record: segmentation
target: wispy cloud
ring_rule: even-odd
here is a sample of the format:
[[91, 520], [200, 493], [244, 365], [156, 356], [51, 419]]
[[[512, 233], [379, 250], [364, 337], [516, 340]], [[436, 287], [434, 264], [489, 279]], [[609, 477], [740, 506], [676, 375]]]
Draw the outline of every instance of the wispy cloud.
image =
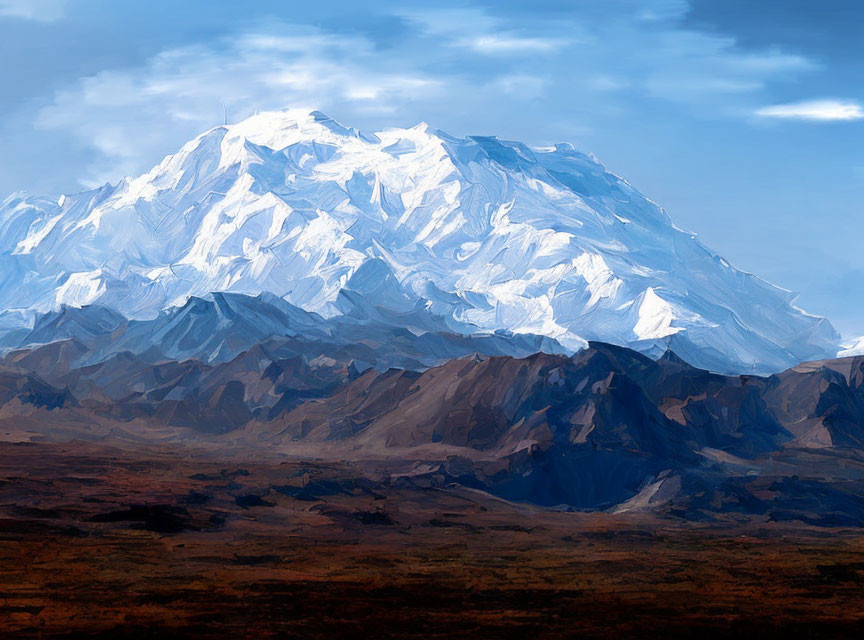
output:
[[564, 39], [535, 37], [522, 37], [499, 33], [458, 40], [454, 44], [485, 54], [536, 53], [552, 52], [568, 45], [569, 41]]
[[481, 10], [468, 8], [399, 12], [401, 17], [419, 26], [424, 33], [439, 39], [444, 45], [468, 49], [480, 54], [491, 55], [550, 53], [561, 50], [577, 41], [576, 29], [572, 29], [566, 37], [562, 34], [551, 36], [546, 34], [526, 33], [511, 26]]
[[759, 109], [755, 112], [756, 115], [765, 118], [816, 121], [822, 122], [864, 120], [864, 110], [858, 102], [849, 101], [825, 99], [823, 100], [813, 100], [794, 103], [766, 106]]
[[[558, 141], [634, 111], [651, 100], [666, 100], [668, 109], [687, 110], [697, 118], [754, 112], [769, 83], [794, 78], [817, 67], [810, 59], [774, 48], [744, 50], [731, 38], [681, 27], [688, 4], [679, 0], [623, 0], [553, 17], [529, 12], [510, 14], [480, 8], [392, 10], [404, 32], [385, 47], [370, 34], [271, 22], [267, 27], [238, 32], [212, 41], [164, 50], [139, 66], [105, 71], [73, 81], [56, 94], [51, 104], [38, 111], [37, 127], [72, 135], [94, 155], [84, 184], [114, 179], [144, 170], [190, 138], [224, 119], [223, 108], [233, 122], [258, 110], [305, 106], [318, 108], [358, 127], [409, 125], [423, 119], [454, 133], [497, 133], [503, 136], [528, 137], [537, 144]], [[524, 123], [527, 103], [536, 109], [539, 102], [543, 107], [526, 132]], [[648, 18], [634, 10], [645, 5], [655, 8]], [[765, 117], [793, 117], [766, 111]]]
[[[683, 27], [682, 22], [690, 7], [684, 0], [620, 0], [562, 13], [555, 19], [542, 19], [526, 13], [521, 20], [503, 18], [501, 13], [476, 8], [407, 10], [399, 15], [426, 36], [430, 45], [439, 48], [461, 48], [515, 64], [530, 63], [534, 55], [545, 55], [543, 72], [566, 84], [565, 90], [584, 90], [607, 93], [624, 88], [632, 92], [681, 103], [699, 103], [704, 114], [706, 105], [715, 105], [716, 111], [741, 112], [732, 107], [746, 96], [761, 92], [769, 81], [789, 79], [818, 68], [818, 64], [804, 56], [784, 51], [776, 47], [755, 50], [742, 48], [730, 37]], [[507, 73], [537, 72], [524, 66]], [[598, 82], [596, 78], [614, 78], [614, 82]]]
[[67, 0], [0, 0], [0, 16], [30, 20], [41, 22], [52, 22], [63, 18], [66, 13]]
[[70, 133], [99, 153], [83, 182], [87, 187], [137, 172], [198, 133], [222, 122], [226, 110], [231, 121], [242, 119], [257, 110], [278, 109], [289, 106], [333, 110], [356, 117], [377, 113], [391, 113], [412, 100], [426, 99], [442, 90], [436, 78], [395, 64], [385, 64], [373, 46], [363, 38], [337, 36], [309, 28], [285, 28], [281, 34], [247, 33], [207, 46], [189, 46], [163, 51], [142, 67], [103, 72], [83, 79], [56, 94], [53, 103], [39, 111], [36, 128], [61, 130]]
[[503, 93], [511, 95], [518, 95], [527, 98], [535, 98], [541, 96], [546, 86], [547, 82], [546, 78], [524, 74], [515, 74], [501, 77], [493, 82], [492, 86], [498, 89]]

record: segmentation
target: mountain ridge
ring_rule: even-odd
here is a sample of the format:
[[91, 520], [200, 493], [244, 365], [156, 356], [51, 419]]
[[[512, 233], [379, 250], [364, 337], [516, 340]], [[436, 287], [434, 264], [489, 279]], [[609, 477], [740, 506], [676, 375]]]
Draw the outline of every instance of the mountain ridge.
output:
[[[828, 322], [797, 310], [793, 295], [736, 269], [672, 224], [666, 212], [590, 157], [565, 144], [537, 149], [491, 137], [455, 138], [424, 125], [365, 134], [343, 126], [319, 112], [287, 111], [262, 113], [237, 124], [217, 127], [195, 138], [144, 175], [58, 200], [11, 198], [0, 205], [0, 267], [10, 276], [0, 283], [0, 307], [51, 312], [61, 305], [104, 304], [133, 319], [153, 318], [163, 310], [218, 291], [255, 295], [267, 291], [302, 309], [328, 317], [362, 309], [391, 316], [422, 308], [464, 331], [503, 329], [549, 336], [575, 352], [591, 340], [619, 343], [657, 356], [669, 347], [693, 363], [724, 372], [770, 372], [837, 353], [839, 338]], [[352, 279], [371, 268], [378, 281], [350, 294]]]
[[367, 305], [359, 309], [346, 309], [346, 314], [327, 318], [303, 310], [270, 293], [262, 293], [255, 296], [223, 292], [200, 297], [191, 296], [183, 305], [165, 310], [152, 320], [129, 320], [111, 308], [101, 305], [86, 305], [80, 308], [62, 305], [59, 310], [36, 315], [31, 330], [0, 332], [0, 343], [11, 356], [24, 350], [41, 350], [71, 357], [70, 366], [78, 367], [95, 364], [122, 353], [130, 353], [149, 361], [196, 359], [206, 363], [229, 361], [251, 348], [263, 345], [282, 357], [331, 358], [336, 357], [353, 359], [361, 370], [372, 367], [382, 370], [392, 367], [424, 369], [449, 359], [477, 352], [488, 356], [508, 354], [525, 356], [538, 351], [563, 354], [565, 348], [550, 338], [528, 334], [514, 334], [501, 330], [493, 332], [468, 332], [469, 327], [461, 325], [454, 329], [452, 323], [416, 307], [399, 313], [382, 311]]
[[[279, 351], [280, 343], [260, 343], [227, 361], [154, 360], [124, 350], [93, 364], [75, 365], [75, 358], [87, 348], [72, 339], [10, 352], [0, 362], [0, 427], [13, 441], [84, 441], [119, 447], [175, 444], [225, 455], [332, 458], [403, 469], [406, 481], [434, 487], [454, 482], [510, 499], [548, 506], [564, 504], [576, 509], [651, 510], [690, 519], [714, 518], [723, 513], [794, 515], [827, 527], [838, 521], [862, 525], [860, 503], [864, 490], [864, 356], [805, 363], [773, 376], [726, 376], [694, 367], [669, 352], [656, 361], [626, 347], [594, 342], [575, 355], [536, 353], [527, 357], [466, 355], [420, 371], [395, 368], [358, 370], [352, 351], [316, 355]], [[820, 496], [831, 496], [832, 509], [811, 508]]]

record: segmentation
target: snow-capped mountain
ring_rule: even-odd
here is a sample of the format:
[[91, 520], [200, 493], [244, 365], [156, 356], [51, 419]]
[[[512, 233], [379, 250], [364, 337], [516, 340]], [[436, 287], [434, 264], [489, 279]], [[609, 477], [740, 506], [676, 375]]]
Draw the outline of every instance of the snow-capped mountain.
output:
[[838, 357], [847, 357], [859, 355], [864, 355], [864, 336], [860, 336], [842, 344], [840, 349], [837, 354]]
[[328, 317], [346, 313], [411, 314], [421, 307], [454, 328], [499, 329], [550, 336], [574, 351], [591, 339], [611, 342], [658, 354], [668, 347], [695, 365], [726, 371], [768, 371], [837, 353], [838, 336], [826, 320], [806, 314], [793, 305], [794, 295], [737, 270], [672, 223], [664, 211], [591, 157], [565, 144], [540, 149], [487, 137], [455, 138], [424, 125], [368, 135], [345, 127], [320, 113], [290, 110], [258, 114], [235, 125], [217, 127], [197, 137], [145, 175], [58, 199], [12, 196], [0, 205], [0, 309], [40, 311], [99, 303], [132, 318], [154, 318], [164, 309], [212, 292], [273, 293], [299, 308]]

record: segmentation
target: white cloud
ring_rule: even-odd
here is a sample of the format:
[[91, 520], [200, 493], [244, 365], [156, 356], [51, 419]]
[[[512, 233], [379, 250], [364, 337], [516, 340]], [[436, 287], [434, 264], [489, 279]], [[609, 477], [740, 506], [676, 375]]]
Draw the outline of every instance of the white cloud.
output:
[[823, 122], [836, 121], [848, 121], [864, 119], [864, 110], [860, 104], [856, 102], [824, 99], [777, 105], [766, 106], [759, 109], [754, 113], [758, 116], [768, 118], [819, 121]]
[[521, 37], [497, 33], [460, 40], [454, 44], [471, 49], [479, 53], [495, 55], [496, 54], [527, 53], [542, 53], [551, 52], [566, 46], [570, 43], [566, 40], [560, 39], [533, 37]]
[[52, 22], [65, 17], [67, 0], [0, 0], [0, 16], [10, 17], [43, 22]]
[[404, 11], [400, 13], [402, 17], [418, 26], [423, 32], [438, 39], [445, 45], [468, 49], [484, 55], [500, 55], [536, 53], [551, 53], [564, 48], [576, 41], [576, 29], [572, 28], [566, 37], [562, 35], [551, 37], [547, 35], [525, 34], [511, 28], [506, 28], [501, 20], [493, 17], [483, 11], [475, 9], [443, 9], [439, 10]]
[[736, 54], [727, 56], [729, 66], [742, 71], [757, 73], [774, 73], [808, 71], [816, 69], [817, 65], [803, 56], [785, 53], [775, 50], [767, 50], [755, 55]]
[[611, 92], [620, 91], [628, 88], [631, 84], [628, 79], [603, 73], [602, 73], [587, 78], [587, 88], [599, 92]]
[[[648, 100], [666, 100], [668, 109], [685, 110], [695, 117], [750, 115], [769, 82], [792, 79], [817, 67], [810, 60], [775, 49], [744, 51], [732, 39], [681, 27], [688, 4], [679, 0], [619, 0], [568, 16], [548, 18], [532, 12], [507, 17], [477, 9], [446, 9], [397, 14], [406, 23], [405, 37], [382, 46], [370, 37], [276, 23], [216, 41], [165, 50], [140, 67], [108, 70], [73, 82], [55, 95], [51, 104], [38, 111], [37, 128], [70, 134], [92, 153], [94, 159], [82, 180], [88, 185], [141, 172], [200, 132], [223, 122], [225, 110], [230, 121], [237, 121], [257, 110], [302, 107], [318, 108], [354, 127], [409, 126], [423, 119], [455, 134], [500, 134], [540, 145], [578, 137], [612, 119], [630, 115]], [[654, 7], [648, 18], [635, 9], [645, 6]]]
[[404, 10], [397, 12], [399, 16], [416, 25], [427, 34], [441, 38], [452, 38], [456, 36], [467, 37], [473, 34], [493, 32], [500, 27], [500, 21], [490, 16], [486, 12], [470, 8], [444, 8], [440, 9], [416, 10]]
[[337, 36], [310, 29], [290, 29], [278, 36], [250, 33], [209, 46], [190, 46], [163, 51], [143, 67], [103, 72], [83, 79], [56, 94], [53, 103], [38, 113], [36, 128], [64, 130], [98, 152], [98, 158], [83, 181], [87, 187], [138, 172], [202, 131], [222, 123], [226, 111], [230, 121], [237, 121], [260, 110], [300, 107], [333, 110], [355, 116], [388, 113], [409, 102], [441, 93], [440, 81], [425, 74], [385, 64], [367, 40]]
[[[543, 68], [544, 74], [555, 75], [572, 89], [611, 93], [625, 88], [633, 92], [682, 103], [717, 104], [718, 97], [726, 96], [728, 105], [718, 105], [718, 111], [733, 112], [729, 106], [741, 101], [740, 97], [757, 93], [770, 81], [793, 78], [819, 67], [811, 59], [775, 48], [742, 50], [733, 38], [682, 27], [682, 20], [691, 8], [686, 0], [616, 0], [546, 18], [525, 11], [521, 19], [506, 19], [477, 8], [403, 11], [400, 15], [441, 47], [457, 47], [519, 63], [532, 62], [532, 54], [545, 54], [544, 65], [557, 64], [557, 69]], [[523, 66], [508, 73], [537, 72]]]

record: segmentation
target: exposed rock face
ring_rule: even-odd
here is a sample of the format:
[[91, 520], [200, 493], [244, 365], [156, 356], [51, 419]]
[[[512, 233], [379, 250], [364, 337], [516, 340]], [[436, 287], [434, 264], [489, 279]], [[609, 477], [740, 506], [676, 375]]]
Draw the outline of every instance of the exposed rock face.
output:
[[[504, 497], [548, 505], [567, 504], [580, 508], [673, 509], [678, 513], [701, 513], [712, 504], [732, 504], [734, 509], [769, 509], [742, 484], [776, 471], [772, 457], [793, 455], [782, 467], [806, 474], [812, 456], [860, 457], [864, 433], [864, 357], [808, 363], [769, 377], [721, 375], [694, 368], [669, 351], [656, 361], [626, 348], [596, 342], [573, 356], [538, 353], [525, 358], [473, 355], [424, 370], [359, 368], [352, 348], [285, 337], [252, 347], [226, 362], [154, 360], [147, 355], [119, 352], [93, 364], [80, 364], [90, 351], [75, 339], [9, 352], [0, 382], [0, 409], [6, 417], [43, 408], [46, 434], [68, 422], [106, 421], [145, 430], [134, 437], [147, 440], [158, 425], [180, 439], [273, 452], [335, 452], [348, 459], [394, 459], [424, 463], [408, 476], [422, 482], [455, 482], [488, 489]], [[822, 466], [814, 482], [844, 474], [845, 464], [828, 472]]]

